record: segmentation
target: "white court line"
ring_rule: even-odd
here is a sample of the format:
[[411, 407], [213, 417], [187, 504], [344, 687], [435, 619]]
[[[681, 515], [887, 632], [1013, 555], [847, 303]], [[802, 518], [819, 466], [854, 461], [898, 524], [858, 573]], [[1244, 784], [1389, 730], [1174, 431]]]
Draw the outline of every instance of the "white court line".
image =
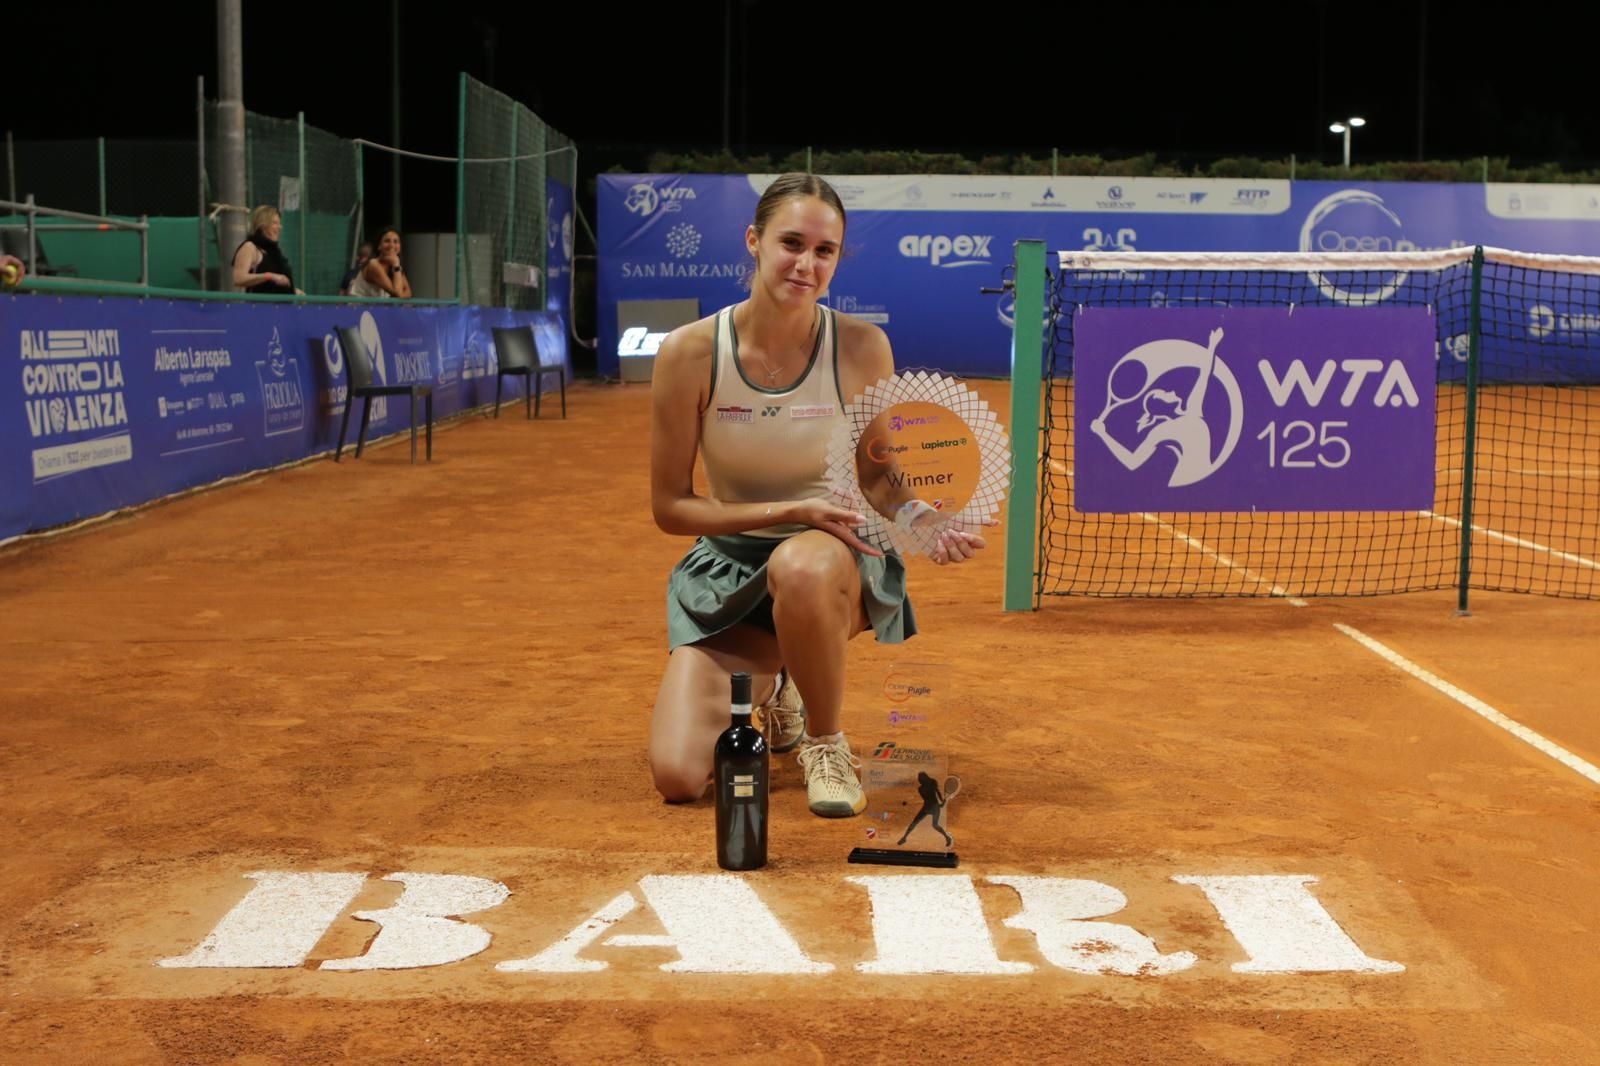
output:
[[[1474, 524], [1471, 531], [1521, 547], [1545, 553], [1586, 568], [1600, 570], [1600, 564], [1583, 556], [1565, 552], [1531, 541]], [[1427, 510], [1417, 512], [1422, 516], [1435, 519], [1457, 529], [1461, 526], [1461, 521]]]
[[1340, 623], [1334, 623], [1335, 628], [1404, 671], [1450, 697], [1492, 723], [1595, 783], [1600, 785], [1600, 769], [1549, 740], [1540, 734], [1516, 722], [1482, 701], [1417, 665], [1360, 631]]
[[[1289, 596], [1286, 590], [1232, 560], [1149, 513], [1138, 513], [1138, 517], [1159, 527], [1191, 548], [1211, 558], [1224, 566], [1241, 574], [1259, 586], [1268, 586], [1271, 595], [1285, 599], [1294, 607], [1305, 607], [1309, 604], [1301, 598]], [[1051, 459], [1048, 463], [1054, 472], [1069, 478], [1074, 475], [1061, 462]]]
[[1292, 606], [1301, 607], [1308, 606], [1307, 601], [1289, 595], [1286, 590], [1211, 548], [1197, 539], [1193, 538], [1153, 515], [1148, 513], [1139, 513], [1138, 517], [1159, 527], [1191, 548], [1211, 558], [1224, 566], [1241, 574], [1258, 585], [1268, 586], [1271, 595], [1287, 599]]

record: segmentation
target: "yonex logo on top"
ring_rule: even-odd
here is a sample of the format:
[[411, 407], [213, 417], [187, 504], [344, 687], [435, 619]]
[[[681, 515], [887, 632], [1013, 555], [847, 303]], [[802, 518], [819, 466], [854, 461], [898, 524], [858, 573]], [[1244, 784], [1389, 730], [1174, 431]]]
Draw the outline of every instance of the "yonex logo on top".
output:
[[947, 268], [989, 264], [991, 260], [990, 245], [993, 235], [906, 235], [900, 240], [898, 247], [901, 255], [908, 258], [929, 259], [931, 266]]

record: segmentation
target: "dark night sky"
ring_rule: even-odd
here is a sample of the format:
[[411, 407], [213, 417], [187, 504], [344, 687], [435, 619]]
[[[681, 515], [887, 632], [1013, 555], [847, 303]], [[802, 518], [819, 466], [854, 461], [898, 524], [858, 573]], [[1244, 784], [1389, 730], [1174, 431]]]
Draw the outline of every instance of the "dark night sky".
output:
[[[1337, 161], [1341, 142], [1325, 128], [1334, 119], [1361, 113], [1370, 123], [1355, 136], [1356, 160], [1509, 156], [1518, 164], [1554, 161], [1580, 167], [1600, 158], [1600, 108], [1593, 107], [1592, 22], [1584, 6], [1538, 2], [1499, 6], [1475, 19], [1437, 0], [1327, 2], [961, 5], [855, 3], [828, 5], [732, 0], [731, 139], [734, 150], [781, 152], [804, 146], [1012, 152], [1129, 155], [1147, 151], [1200, 165], [1230, 153]], [[580, 143], [586, 173], [618, 163], [635, 170], [656, 147], [717, 149], [723, 138], [724, 4], [717, 2], [520, 5], [401, 2], [402, 140], [409, 149], [454, 153], [457, 72], [463, 70], [514, 96]], [[215, 7], [202, 2], [167, 6], [29, 5], [7, 9], [9, 49], [11, 83], [36, 87], [9, 93], [2, 122], [19, 139], [192, 136], [196, 74], [216, 86]], [[244, 0], [245, 102], [252, 111], [288, 117], [303, 109], [309, 122], [344, 136], [390, 141], [389, 4]], [[428, 179], [407, 168], [406, 216], [427, 215]], [[1419, 130], [1419, 30], [1426, 27]]]

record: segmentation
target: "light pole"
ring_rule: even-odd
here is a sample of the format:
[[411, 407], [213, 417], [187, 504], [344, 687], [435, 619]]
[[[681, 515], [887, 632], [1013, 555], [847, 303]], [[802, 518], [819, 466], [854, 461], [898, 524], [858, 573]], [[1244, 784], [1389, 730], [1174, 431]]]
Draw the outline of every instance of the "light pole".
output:
[[1349, 170], [1351, 163], [1351, 143], [1352, 129], [1365, 126], [1365, 118], [1351, 117], [1345, 120], [1331, 124], [1329, 128], [1332, 133], [1343, 135], [1343, 164], [1345, 171]]

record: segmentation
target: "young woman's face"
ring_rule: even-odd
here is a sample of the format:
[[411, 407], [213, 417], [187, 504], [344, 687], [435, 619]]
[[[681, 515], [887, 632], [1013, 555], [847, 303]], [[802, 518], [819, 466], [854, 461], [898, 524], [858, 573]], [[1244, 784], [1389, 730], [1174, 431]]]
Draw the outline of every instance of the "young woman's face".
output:
[[844, 234], [844, 223], [837, 210], [818, 197], [793, 197], [780, 205], [769, 218], [764, 233], [758, 234], [753, 225], [747, 229], [747, 248], [757, 261], [757, 283], [781, 304], [814, 301], [826, 293], [836, 268]]
[[273, 241], [277, 241], [281, 235], [283, 227], [281, 216], [274, 213], [267, 219], [262, 228], [263, 235]]
[[401, 251], [401, 243], [399, 235], [391, 231], [383, 235], [378, 245], [378, 254], [379, 258], [393, 255], [398, 256]]

